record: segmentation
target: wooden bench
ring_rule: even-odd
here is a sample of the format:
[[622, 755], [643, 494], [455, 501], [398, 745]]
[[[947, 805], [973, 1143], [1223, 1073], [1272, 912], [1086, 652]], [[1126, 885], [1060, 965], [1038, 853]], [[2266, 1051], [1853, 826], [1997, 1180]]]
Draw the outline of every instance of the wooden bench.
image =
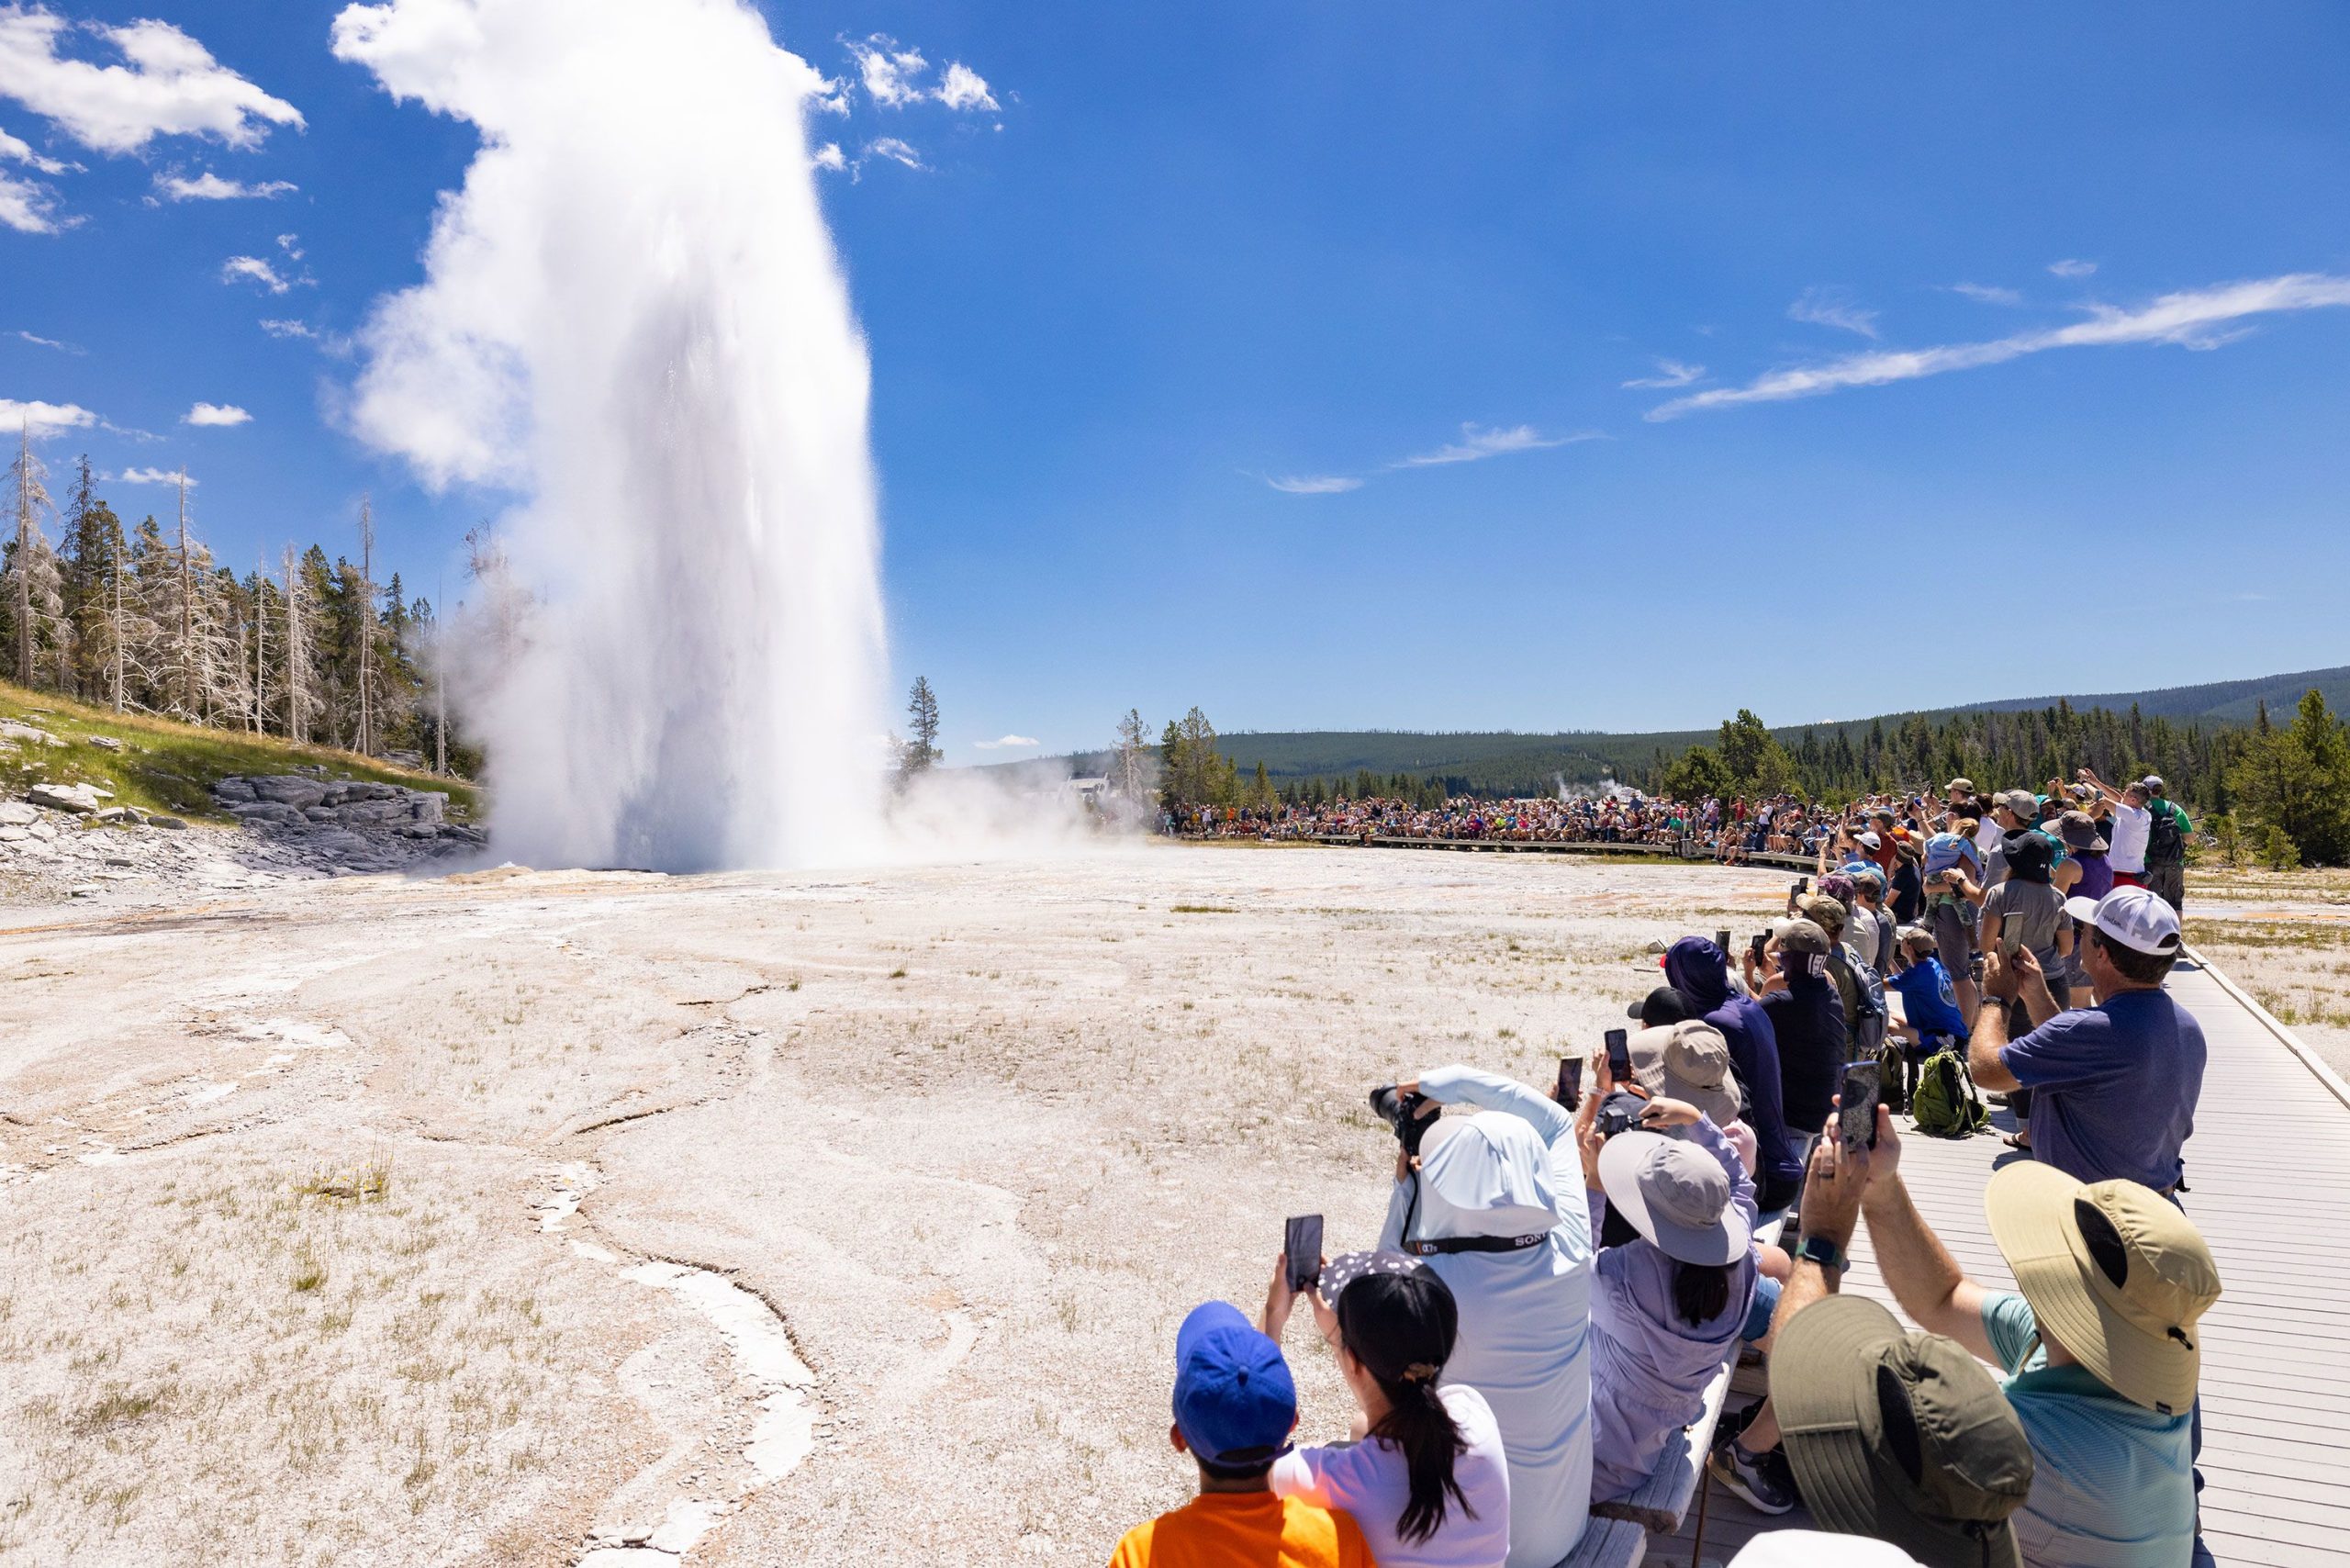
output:
[[[1592, 1518], [1635, 1526], [1643, 1533], [1676, 1534], [1694, 1498], [1701, 1495], [1715, 1430], [1739, 1361], [1735, 1350], [1707, 1387], [1700, 1417], [1666, 1442], [1648, 1477], [1628, 1497], [1593, 1505]], [[1776, 1244], [1785, 1215], [1774, 1214], [1756, 1226], [1755, 1239], [1763, 1245]], [[1639, 1562], [1638, 1553], [1628, 1558], [1599, 1557], [1587, 1560], [1594, 1563]], [[1568, 1562], [1582, 1564], [1583, 1542]]]

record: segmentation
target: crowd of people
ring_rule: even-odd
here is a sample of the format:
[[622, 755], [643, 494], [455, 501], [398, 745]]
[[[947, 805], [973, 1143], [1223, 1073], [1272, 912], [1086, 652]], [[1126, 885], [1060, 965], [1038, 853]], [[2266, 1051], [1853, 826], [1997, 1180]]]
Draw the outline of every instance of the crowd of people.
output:
[[[2086, 773], [2072, 785], [1980, 798], [1960, 778], [1936, 802], [1865, 802], [1830, 828], [1829, 871], [1796, 883], [1785, 917], [1746, 943], [1695, 934], [1669, 945], [1659, 987], [1627, 1007], [1632, 1028], [1542, 1089], [1453, 1064], [1373, 1096], [1399, 1137], [1386, 1223], [1371, 1247], [1310, 1260], [1279, 1258], [1257, 1321], [1219, 1302], [1192, 1312], [1177, 1337], [1170, 1443], [1197, 1464], [1198, 1497], [1125, 1536], [1113, 1568], [1273, 1564], [1554, 1568], [1576, 1545], [1592, 1513], [1630, 1498], [1742, 1353], [1764, 1367], [1766, 1396], [1720, 1418], [1706, 1467], [1713, 1480], [1771, 1516], [1805, 1506], [1818, 1531], [1799, 1560], [1977, 1568], [2176, 1568], [2211, 1562], [2198, 1532], [2199, 1319], [2221, 1288], [2209, 1248], [2186, 1212], [2183, 1158], [2206, 1064], [2201, 1030], [2164, 985], [2183, 944], [2176, 889], [2153, 873], [2160, 780], [2113, 790]], [[2017, 1288], [1970, 1280], [1904, 1185], [1904, 1143], [1978, 1129], [1978, 1085], [2013, 1106], [2030, 1158], [2005, 1161], [1983, 1193], [1990, 1230]], [[1300, 1409], [1282, 1349], [1299, 1299], [1336, 1355], [1353, 1403], [1344, 1440], [1299, 1444]], [[1864, 1227], [1877, 1271], [1914, 1328], [1873, 1301], [1839, 1294], [1852, 1241]], [[1756, 1563], [1785, 1552], [1766, 1532], [1748, 1549]]]
[[[1953, 854], [1964, 856], [1963, 876], [1979, 889], [2005, 834], [2021, 826], [2047, 827], [2057, 861], [2078, 860], [2093, 892], [2109, 870], [2117, 882], [2151, 886], [2177, 909], [2183, 907], [2183, 871], [2193, 824], [2157, 777], [2133, 780], [2116, 790], [2082, 768], [2070, 782], [2052, 778], [2040, 790], [1978, 790], [1971, 778], [1953, 778], [1939, 791], [1873, 795], [1836, 810], [1790, 795], [1674, 801], [1620, 789], [1596, 794], [1506, 800], [1451, 799], [1434, 808], [1394, 798], [1337, 799], [1320, 802], [1229, 807], [1169, 804], [1160, 809], [1158, 831], [1169, 835], [1280, 841], [1410, 839], [1660, 846], [1735, 865], [1764, 854], [1825, 860], [1860, 849], [1886, 874], [1886, 890], [1906, 923], [1935, 897], [1929, 879], [1953, 870]], [[1971, 852], [1932, 843], [1944, 835], [1972, 844]]]

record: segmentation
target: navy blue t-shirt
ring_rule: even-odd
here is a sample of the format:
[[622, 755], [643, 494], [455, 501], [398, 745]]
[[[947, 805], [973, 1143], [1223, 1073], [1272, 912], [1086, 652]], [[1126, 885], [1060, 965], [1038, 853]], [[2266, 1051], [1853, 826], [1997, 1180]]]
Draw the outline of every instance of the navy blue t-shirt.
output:
[[2032, 1137], [2034, 1157], [2087, 1182], [2126, 1178], [2158, 1190], [2173, 1187], [2181, 1174], [2180, 1150], [2189, 1136], [2208, 1056], [2200, 1025], [2164, 990], [2136, 990], [2121, 993], [2094, 1008], [2067, 1011], [2002, 1048], [1999, 1060], [2022, 1086], [2033, 1090]]
[[1886, 987], [1903, 997], [1905, 1016], [1926, 1041], [1964, 1039], [1969, 1032], [1964, 1015], [1958, 1005], [1949, 973], [1939, 958], [1930, 956], [1886, 980]]

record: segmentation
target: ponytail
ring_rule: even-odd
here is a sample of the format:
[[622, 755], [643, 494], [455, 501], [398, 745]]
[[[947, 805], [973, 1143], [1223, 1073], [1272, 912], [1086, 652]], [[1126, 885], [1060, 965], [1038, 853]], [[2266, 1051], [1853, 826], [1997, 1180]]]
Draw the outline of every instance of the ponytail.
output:
[[1676, 1260], [1671, 1286], [1675, 1314], [1691, 1327], [1701, 1326], [1719, 1316], [1729, 1305], [1730, 1265], [1706, 1265]]
[[1433, 1368], [1424, 1377], [1394, 1383], [1372, 1373], [1392, 1408], [1370, 1434], [1394, 1443], [1405, 1458], [1409, 1497], [1397, 1523], [1397, 1537], [1407, 1543], [1426, 1542], [1443, 1523], [1448, 1510], [1448, 1495], [1470, 1518], [1475, 1518], [1455, 1476], [1455, 1462], [1467, 1449], [1466, 1439], [1439, 1397]]
[[1456, 1462], [1469, 1443], [1438, 1394], [1438, 1379], [1457, 1338], [1458, 1313], [1450, 1291], [1434, 1273], [1424, 1269], [1406, 1273], [1371, 1273], [1350, 1282], [1336, 1305], [1342, 1345], [1367, 1371], [1389, 1404], [1389, 1410], [1371, 1429], [1370, 1436], [1393, 1443], [1405, 1458], [1408, 1496], [1396, 1526], [1399, 1539], [1408, 1543], [1426, 1542], [1443, 1526], [1450, 1504], [1458, 1504], [1467, 1517], [1476, 1518], [1455, 1474]]

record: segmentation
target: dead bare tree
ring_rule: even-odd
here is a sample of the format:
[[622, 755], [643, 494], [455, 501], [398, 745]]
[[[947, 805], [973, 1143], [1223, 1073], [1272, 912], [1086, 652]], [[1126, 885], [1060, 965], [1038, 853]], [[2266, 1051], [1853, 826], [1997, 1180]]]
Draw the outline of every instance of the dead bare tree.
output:
[[14, 618], [17, 635], [17, 679], [28, 687], [34, 680], [36, 654], [41, 624], [62, 622], [62, 599], [55, 559], [40, 523], [40, 513], [53, 506], [45, 487], [46, 470], [29, 445], [29, 418], [20, 423], [20, 453], [11, 471], [16, 495], [17, 529], [11, 569], [15, 591]]
[[375, 755], [372, 701], [375, 602], [375, 591], [372, 577], [373, 521], [371, 498], [363, 497], [359, 525], [363, 556], [358, 660], [359, 710], [356, 750], [363, 755]]

